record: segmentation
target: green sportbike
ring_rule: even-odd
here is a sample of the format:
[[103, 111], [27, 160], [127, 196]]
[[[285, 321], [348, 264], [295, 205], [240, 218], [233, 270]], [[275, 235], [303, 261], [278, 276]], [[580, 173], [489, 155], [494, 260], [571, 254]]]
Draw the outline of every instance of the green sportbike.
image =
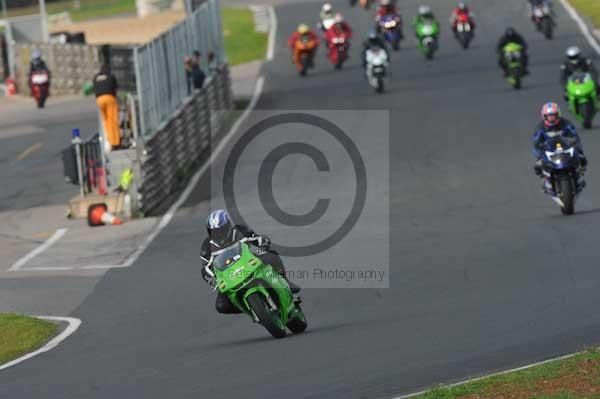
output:
[[511, 42], [504, 46], [503, 50], [504, 64], [507, 80], [512, 87], [519, 90], [522, 86], [522, 80], [525, 72], [523, 56], [523, 48], [520, 44]]
[[294, 298], [288, 283], [271, 265], [263, 263], [259, 256], [264, 253], [264, 249], [246, 244], [253, 239], [245, 238], [234, 244], [214, 253], [212, 259], [205, 267], [206, 273], [214, 278], [214, 289], [226, 295], [235, 307], [249, 316], [253, 321], [262, 325], [275, 338], [282, 338], [286, 336], [286, 328], [295, 333], [302, 333], [307, 327], [306, 318], [300, 306], [300, 298]]
[[569, 77], [566, 88], [566, 94], [570, 111], [583, 125], [587, 129], [591, 129], [593, 119], [598, 110], [597, 97], [597, 87], [591, 74], [583, 72], [577, 72]]
[[427, 59], [433, 59], [434, 54], [438, 47], [438, 37], [440, 30], [438, 22], [432, 19], [424, 19], [422, 20], [418, 20], [414, 22], [415, 33], [416, 33], [418, 43], [418, 47]]

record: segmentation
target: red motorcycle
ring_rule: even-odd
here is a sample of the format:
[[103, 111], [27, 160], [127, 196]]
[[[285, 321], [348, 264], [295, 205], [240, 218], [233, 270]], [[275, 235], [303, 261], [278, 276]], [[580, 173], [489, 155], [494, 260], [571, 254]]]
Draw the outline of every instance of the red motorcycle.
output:
[[331, 29], [327, 32], [326, 37], [328, 48], [328, 58], [333, 65], [334, 65], [335, 69], [341, 69], [343, 64], [348, 58], [350, 44], [349, 40], [350, 38], [348, 34], [344, 32], [335, 32]]
[[467, 49], [474, 37], [473, 27], [472, 22], [468, 14], [462, 13], [458, 16], [454, 30], [456, 38], [464, 49]]
[[49, 88], [50, 84], [49, 73], [46, 71], [41, 71], [37, 72], [33, 72], [31, 76], [30, 81], [31, 95], [35, 98], [38, 108], [44, 108], [46, 100], [49, 96]]

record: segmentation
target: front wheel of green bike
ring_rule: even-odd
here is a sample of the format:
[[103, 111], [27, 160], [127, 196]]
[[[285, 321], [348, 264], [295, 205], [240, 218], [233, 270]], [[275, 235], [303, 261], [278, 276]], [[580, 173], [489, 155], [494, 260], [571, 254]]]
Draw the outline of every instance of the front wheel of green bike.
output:
[[261, 323], [274, 338], [282, 338], [286, 336], [286, 327], [280, 319], [278, 312], [271, 310], [268, 306], [262, 294], [257, 292], [250, 295], [247, 299], [249, 305], [256, 315]]

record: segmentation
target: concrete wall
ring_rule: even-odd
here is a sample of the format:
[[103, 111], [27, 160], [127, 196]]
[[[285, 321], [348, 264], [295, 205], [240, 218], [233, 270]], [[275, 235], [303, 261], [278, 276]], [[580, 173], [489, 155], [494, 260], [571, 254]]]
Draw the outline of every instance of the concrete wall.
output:
[[36, 49], [40, 50], [52, 73], [51, 95], [74, 94], [80, 94], [84, 83], [91, 82], [100, 67], [100, 60], [98, 48], [94, 46], [71, 44], [29, 44], [15, 43], [14, 48], [16, 71], [16, 81], [19, 92], [29, 95], [28, 78], [29, 65], [31, 60], [31, 53]]

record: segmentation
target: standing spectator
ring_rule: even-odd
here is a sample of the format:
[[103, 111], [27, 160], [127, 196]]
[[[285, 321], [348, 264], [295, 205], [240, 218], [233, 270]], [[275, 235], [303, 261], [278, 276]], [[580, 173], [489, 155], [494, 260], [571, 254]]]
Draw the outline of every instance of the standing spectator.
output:
[[193, 85], [194, 89], [198, 90], [202, 88], [206, 77], [206, 75], [200, 66], [201, 60], [201, 56], [200, 51], [194, 51], [194, 56], [192, 64], [192, 77]]
[[187, 94], [190, 95], [192, 94], [193, 76], [193, 61], [191, 57], [187, 55], [184, 59], [184, 64], [186, 80], [187, 90]]
[[103, 64], [99, 73], [95, 76], [93, 82], [97, 105], [99, 109], [108, 141], [113, 149], [119, 148], [120, 144], [119, 109], [116, 94], [118, 86], [116, 78], [110, 71], [109, 65]]
[[209, 75], [211, 75], [219, 72], [219, 68], [217, 59], [216, 58], [215, 54], [213, 51], [209, 51], [208, 55], [209, 71]]

